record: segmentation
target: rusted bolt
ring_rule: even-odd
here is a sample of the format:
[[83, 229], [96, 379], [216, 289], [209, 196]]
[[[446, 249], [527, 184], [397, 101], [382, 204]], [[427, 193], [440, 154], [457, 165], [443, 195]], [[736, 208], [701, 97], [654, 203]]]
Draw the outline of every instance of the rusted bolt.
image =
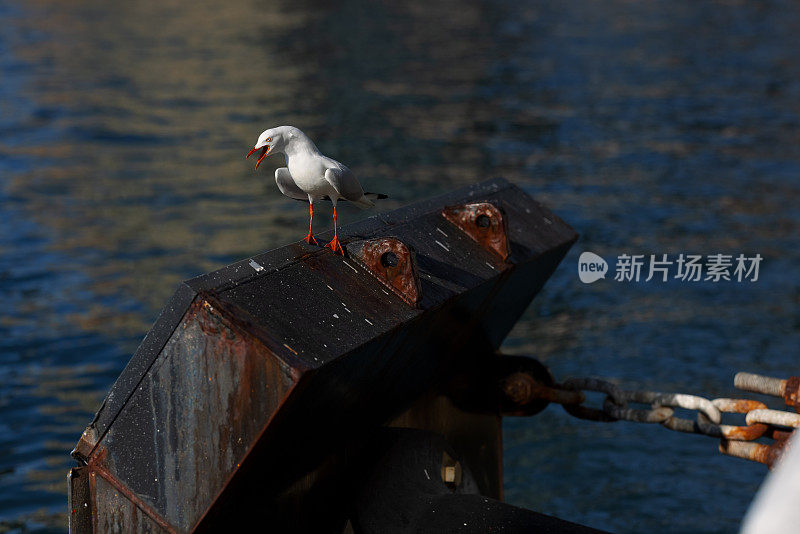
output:
[[533, 391], [535, 387], [535, 380], [529, 374], [522, 372], [517, 372], [505, 378], [503, 389], [507, 399], [511, 401], [515, 404], [521, 406], [531, 401], [533, 396]]
[[502, 211], [496, 206], [488, 202], [479, 202], [447, 207], [442, 210], [442, 216], [479, 244], [499, 255], [504, 262], [509, 258], [509, 245], [507, 233], [507, 223]]
[[413, 250], [398, 239], [393, 237], [384, 237], [364, 241], [360, 241], [348, 243], [348, 250], [355, 259], [360, 262], [380, 281], [412, 306], [417, 306], [421, 299], [421, 288], [416, 265], [416, 257]]
[[563, 389], [557, 386], [552, 386], [541, 383], [532, 375], [524, 371], [520, 371], [503, 378], [502, 391], [506, 400], [519, 409], [523, 408], [531, 403], [538, 401], [543, 401], [574, 405], [584, 402], [585, 396], [582, 392]]
[[734, 380], [734, 385], [736, 388], [778, 397], [783, 397], [786, 405], [792, 407], [796, 412], [800, 413], [800, 377], [794, 376], [787, 379], [782, 379], [753, 374], [751, 373], [740, 372], [735, 375]]
[[460, 462], [451, 457], [447, 452], [443, 452], [441, 475], [442, 480], [450, 489], [455, 490], [462, 481], [462, 468]]
[[478, 227], [483, 228], [488, 228], [491, 224], [491, 219], [486, 215], [481, 214], [476, 218], [475, 222]]
[[394, 252], [389, 251], [382, 254], [380, 260], [381, 264], [385, 267], [393, 267], [397, 266], [399, 262], [399, 258], [397, 256]]
[[758, 462], [765, 464], [771, 469], [783, 454], [788, 442], [786, 439], [778, 440], [769, 445], [748, 441], [739, 441], [722, 439], [719, 446], [719, 451], [724, 454]]
[[444, 481], [447, 483], [454, 483], [456, 478], [456, 470], [455, 466], [446, 466], [445, 469], [445, 474]]
[[792, 407], [796, 412], [800, 413], [800, 377], [792, 376], [786, 382], [783, 393], [784, 400], [787, 406]]
[[734, 387], [744, 390], [773, 396], [782, 397], [784, 394], [784, 389], [786, 385], [786, 380], [748, 373], [740, 372], [734, 376]]
[[501, 355], [494, 363], [495, 389], [494, 396], [501, 415], [508, 416], [529, 416], [541, 412], [550, 402], [573, 405], [580, 404], [585, 400], [585, 396], [581, 391], [569, 389], [556, 384], [547, 368], [532, 357]]

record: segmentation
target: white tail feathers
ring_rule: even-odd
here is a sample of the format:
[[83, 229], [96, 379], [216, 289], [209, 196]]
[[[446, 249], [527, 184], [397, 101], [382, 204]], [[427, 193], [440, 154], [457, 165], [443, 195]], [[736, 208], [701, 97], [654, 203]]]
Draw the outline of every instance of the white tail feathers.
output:
[[374, 206], [374, 201], [376, 200], [388, 198], [387, 195], [383, 194], [373, 193], [366, 192], [359, 200], [352, 202], [363, 209], [367, 209]]
[[366, 196], [368, 195], [363, 195], [361, 198], [356, 201], [353, 201], [352, 203], [363, 209], [368, 209], [374, 206], [374, 204], [371, 199]]

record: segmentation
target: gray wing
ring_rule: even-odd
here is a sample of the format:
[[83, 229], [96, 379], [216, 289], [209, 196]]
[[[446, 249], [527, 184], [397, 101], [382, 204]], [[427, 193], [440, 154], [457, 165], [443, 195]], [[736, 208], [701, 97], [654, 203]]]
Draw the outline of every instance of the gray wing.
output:
[[328, 168], [325, 173], [325, 178], [339, 194], [343, 198], [349, 201], [355, 202], [361, 199], [364, 194], [362, 189], [354, 174], [346, 167], [340, 164], [340, 168]]
[[277, 168], [275, 172], [275, 177], [277, 185], [280, 191], [286, 196], [297, 200], [308, 201], [308, 195], [298, 187], [292, 178], [287, 167]]

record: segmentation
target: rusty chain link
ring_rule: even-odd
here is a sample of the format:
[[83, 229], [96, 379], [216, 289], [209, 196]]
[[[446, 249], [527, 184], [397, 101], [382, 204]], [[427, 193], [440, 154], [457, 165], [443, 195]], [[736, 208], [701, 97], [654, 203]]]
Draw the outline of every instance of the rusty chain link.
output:
[[[622, 420], [645, 423], [657, 423], [669, 429], [681, 432], [701, 434], [720, 439], [719, 451], [725, 454], [764, 463], [771, 467], [780, 457], [794, 429], [800, 427], [800, 377], [792, 377], [786, 380], [739, 372], [733, 381], [736, 388], [783, 398], [787, 406], [794, 408], [798, 413], [770, 409], [763, 403], [755, 400], [722, 398], [710, 400], [701, 396], [643, 390], [626, 390], [611, 382], [597, 378], [569, 378], [561, 384], [548, 385], [543, 395], [548, 401], [560, 403], [569, 414], [582, 419], [603, 422], [611, 422]], [[605, 398], [600, 409], [584, 405], [586, 391], [604, 393]], [[722, 413], [745, 414], [746, 427], [722, 424]], [[697, 412], [695, 420], [675, 417], [675, 407]], [[761, 438], [774, 440], [769, 444], [754, 442]], [[646, 406], [646, 408], [630, 407], [631, 403]]]
[[[737, 426], [718, 424], [713, 423], [703, 414], [699, 414], [697, 421], [698, 428], [701, 433], [714, 437], [723, 438], [729, 440], [740, 440], [751, 441], [759, 438], [764, 435], [768, 428], [766, 424], [758, 423], [748, 423], [747, 426]], [[718, 408], [720, 412], [746, 414], [751, 411], [766, 408], [764, 404], [756, 400], [738, 399], [718, 398], [711, 402]]]

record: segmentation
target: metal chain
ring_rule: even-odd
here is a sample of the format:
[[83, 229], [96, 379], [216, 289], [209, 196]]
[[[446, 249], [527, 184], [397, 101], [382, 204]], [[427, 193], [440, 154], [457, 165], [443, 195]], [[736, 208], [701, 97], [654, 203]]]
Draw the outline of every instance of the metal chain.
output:
[[[643, 390], [626, 390], [609, 381], [597, 378], [572, 378], [554, 386], [543, 386], [542, 399], [560, 403], [569, 414], [582, 419], [605, 422], [622, 420], [645, 423], [657, 423], [674, 431], [701, 434], [720, 439], [719, 451], [725, 454], [756, 461], [772, 466], [779, 458], [795, 428], [800, 428], [800, 376], [784, 380], [747, 373], [738, 373], [733, 381], [736, 388], [783, 398], [787, 406], [794, 408], [797, 413], [768, 409], [766, 405], [756, 400], [721, 398], [710, 400], [701, 396]], [[602, 409], [584, 405], [585, 391], [605, 393]], [[723, 425], [721, 413], [736, 413], [745, 415], [746, 426]], [[678, 418], [674, 415], [676, 407], [697, 412], [695, 419]], [[754, 443], [760, 438], [773, 439], [772, 444]], [[646, 408], [631, 407], [630, 404], [646, 405]]]

